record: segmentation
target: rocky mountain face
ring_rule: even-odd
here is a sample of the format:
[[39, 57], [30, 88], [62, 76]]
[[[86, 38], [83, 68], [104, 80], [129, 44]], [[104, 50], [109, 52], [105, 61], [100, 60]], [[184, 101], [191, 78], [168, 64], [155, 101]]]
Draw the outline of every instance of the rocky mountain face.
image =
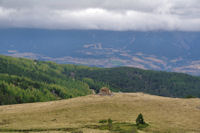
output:
[[58, 63], [65, 63], [82, 64], [92, 66], [108, 67], [123, 66], [131, 66], [145, 69], [169, 71], [182, 72], [200, 76], [200, 32], [157, 31], [146, 32], [134, 31], [114, 31], [92, 30], [53, 30], [31, 29], [0, 29], [0, 44], [1, 46], [0, 53], [17, 57], [24, 57], [42, 60], [47, 60], [54, 61]]

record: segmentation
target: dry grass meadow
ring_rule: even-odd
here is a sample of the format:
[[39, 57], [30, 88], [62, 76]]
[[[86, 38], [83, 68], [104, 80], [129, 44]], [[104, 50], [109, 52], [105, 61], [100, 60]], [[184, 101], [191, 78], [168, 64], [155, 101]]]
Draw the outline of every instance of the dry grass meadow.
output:
[[24, 104], [14, 105], [0, 106], [0, 132], [34, 132], [41, 132], [45, 133], [50, 132], [55, 133], [60, 132], [58, 133], [70, 131], [70, 129], [75, 129], [83, 131], [85, 133], [107, 133], [110, 131], [85, 128], [86, 125], [98, 125], [99, 120], [111, 118], [115, 122], [124, 122], [135, 123], [136, 118], [139, 113], [143, 114], [145, 120], [150, 126], [144, 129], [141, 133], [200, 133], [200, 99], [189, 99], [169, 98], [150, 95], [145, 94], [141, 93], [117, 93], [112, 96], [106, 96], [92, 95], [70, 99], [57, 101], [38, 103]]

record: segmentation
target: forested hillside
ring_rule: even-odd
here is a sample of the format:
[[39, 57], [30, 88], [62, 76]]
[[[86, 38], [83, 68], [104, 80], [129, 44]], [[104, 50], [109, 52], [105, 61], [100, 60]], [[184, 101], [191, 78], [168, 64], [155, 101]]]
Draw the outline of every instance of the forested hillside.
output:
[[79, 79], [85, 78], [85, 77], [93, 79], [94, 81], [98, 81], [103, 82], [109, 84], [112, 89], [117, 91], [128, 92], [143, 92], [156, 95], [172, 97], [200, 97], [200, 77], [197, 77], [186, 74], [180, 73], [165, 72], [159, 71], [144, 70], [135, 68], [127, 67], [118, 67], [116, 68], [109, 68], [90, 70], [88, 69], [80, 70], [76, 73], [76, 77]]
[[43, 62], [25, 59], [8, 57], [4, 56], [0, 56], [0, 104], [7, 104], [24, 103], [29, 102], [46, 101], [60, 99], [69, 98], [86, 95], [92, 93], [88, 85], [82, 81], [76, 80], [68, 76], [66, 70], [69, 69], [70, 71], [70, 65], [65, 67], [51, 62]]
[[200, 97], [200, 77], [196, 77], [185, 74], [164, 72], [152, 71], [133, 68], [128, 67], [108, 68], [100, 68], [83, 66], [73, 65], [58, 64], [51, 62], [47, 62], [20, 58], [16, 58], [4, 56], [0, 56], [0, 105], [9, 104], [22, 103], [55, 100], [69, 98], [91, 94], [91, 89], [98, 91], [101, 87], [106, 86], [110, 87], [113, 91], [132, 92], [142, 92], [159, 95], [165, 96], [176, 97], [185, 97], [189, 96]]

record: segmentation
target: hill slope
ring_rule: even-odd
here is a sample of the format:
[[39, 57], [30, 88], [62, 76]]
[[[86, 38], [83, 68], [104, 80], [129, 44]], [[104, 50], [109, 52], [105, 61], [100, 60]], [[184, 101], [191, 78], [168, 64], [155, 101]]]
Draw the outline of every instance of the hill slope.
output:
[[186, 74], [165, 72], [153, 71], [138, 69], [129, 67], [107, 68], [100, 68], [83, 66], [71, 65], [62, 65], [51, 62], [46, 62], [34, 60], [25, 59], [21, 58], [16, 58], [4, 56], [0, 56], [0, 105], [9, 104], [22, 103], [44, 101], [63, 99], [87, 95], [92, 93], [90, 89], [94, 89], [97, 93], [101, 87], [105, 86], [110, 87], [113, 91], [132, 92], [143, 92], [157, 95], [173, 97], [200, 97], [200, 77], [191, 76]]
[[164, 133], [200, 133], [200, 127], [199, 123], [200, 119], [200, 99], [189, 99], [169, 98], [149, 95], [141, 93], [117, 93], [113, 96], [104, 96], [92, 95], [64, 100], [50, 102], [38, 103], [15, 105], [4, 106], [0, 106], [0, 131], [8, 132], [11, 131], [20, 131], [23, 129], [27, 131], [45, 131], [49, 130], [53, 132], [53, 131], [62, 132], [62, 130], [71, 130], [75, 129], [82, 130], [85, 132], [93, 131], [94, 132], [101, 132], [97, 129], [91, 129], [89, 125], [99, 125], [99, 120], [111, 118], [115, 122], [113, 123], [120, 122], [135, 123], [135, 119], [139, 113], [142, 113], [146, 122], [150, 124], [150, 126], [144, 129], [143, 132], [153, 133], [151, 132]]
[[73, 80], [73, 78], [62, 73], [64, 71], [64, 67], [61, 66], [52, 62], [42, 62], [31, 60], [19, 58], [15, 58], [3, 56], [0, 56], [0, 105], [9, 104], [24, 103], [31, 102], [46, 101], [62, 99], [69, 98], [91, 94], [91, 90], [89, 89], [89, 85], [79, 80]]
[[191, 96], [200, 97], [200, 77], [197, 77], [185, 74], [180, 73], [176, 73], [157, 71], [144, 70], [135, 68], [127, 67], [118, 67], [116, 68], [112, 68], [96, 69], [92, 70], [88, 69], [76, 70], [75, 73], [77, 79], [85, 78], [86, 77], [95, 81], [107, 83], [112, 88], [117, 91], [128, 92], [143, 92], [151, 94], [164, 96], [173, 97], [184, 97]]

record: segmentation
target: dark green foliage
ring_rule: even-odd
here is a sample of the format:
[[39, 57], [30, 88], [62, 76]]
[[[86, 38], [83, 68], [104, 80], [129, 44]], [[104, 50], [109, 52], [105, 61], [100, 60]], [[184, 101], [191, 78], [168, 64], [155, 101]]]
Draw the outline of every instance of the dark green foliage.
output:
[[3, 56], [0, 56], [0, 105], [11, 104], [23, 103], [34, 102], [40, 102], [54, 100], [69, 98], [86, 95], [91, 93], [88, 84], [80, 80], [75, 80], [70, 77], [66, 71], [66, 69], [71, 69], [71, 66], [65, 66], [50, 62], [44, 62], [19, 58], [15, 58]]
[[137, 128], [140, 129], [146, 128], [148, 125], [144, 120], [143, 115], [140, 113], [137, 118], [136, 121]]
[[195, 96], [189, 95], [184, 98], [197, 98]]
[[93, 89], [97, 92], [104, 86], [111, 88], [112, 91], [133, 92], [143, 92], [157, 95], [175, 97], [185, 97], [189, 96], [196, 97], [200, 97], [200, 77], [196, 77], [185, 74], [177, 73], [163, 72], [143, 70], [134, 68], [127, 67], [109, 68], [100, 68], [83, 66], [58, 64], [51, 62], [46, 62], [34, 60], [25, 59], [21, 58], [16, 58], [5, 56], [0, 56], [0, 105], [33, 102], [46, 101], [69, 98], [91, 94], [91, 89]]
[[107, 120], [99, 120], [99, 123], [107, 123]]
[[195, 96], [196, 97], [200, 97], [200, 77], [193, 76], [186, 74], [170, 72], [153, 71], [149, 70], [144, 70], [135, 68], [125, 67], [117, 67], [117, 68], [85, 69], [81, 69], [77, 70], [76, 74], [76, 78], [79, 79], [84, 78], [88, 78], [93, 79], [94, 82], [101, 82], [109, 85], [109, 87], [112, 91], [131, 92], [142, 92], [151, 94], [156, 95], [171, 97], [181, 97], [183, 98], [189, 95]]
[[[90, 92], [88, 85], [83, 83], [80, 81], [71, 81], [72, 82], [65, 86], [61, 84], [52, 84], [43, 82], [35, 81], [32, 80], [28, 78], [3, 74], [0, 74], [0, 105], [10, 104], [23, 103], [32, 102], [47, 101], [59, 99], [68, 98], [84, 95], [89, 94]], [[66, 81], [66, 83], [69, 82], [69, 81]]]
[[95, 90], [96, 93], [99, 93], [99, 91], [102, 87], [106, 87], [110, 88], [109, 85], [103, 82], [99, 81], [94, 81], [93, 79], [89, 78], [83, 78], [82, 81], [88, 84], [90, 88], [91, 89]]
[[106, 121], [110, 124], [112, 124], [113, 120], [112, 122], [112, 118], [111, 120], [110, 118]]
[[137, 118], [136, 121], [137, 126], [138, 125], [143, 124], [145, 124], [144, 119], [142, 114], [140, 113]]

